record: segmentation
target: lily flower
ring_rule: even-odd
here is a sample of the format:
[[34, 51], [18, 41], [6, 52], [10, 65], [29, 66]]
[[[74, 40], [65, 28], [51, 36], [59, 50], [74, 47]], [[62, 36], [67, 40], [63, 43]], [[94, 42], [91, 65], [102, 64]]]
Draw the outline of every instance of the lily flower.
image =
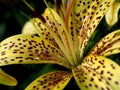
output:
[[120, 30], [117, 30], [109, 34], [100, 40], [91, 50], [88, 54], [88, 55], [84, 57], [83, 53], [84, 54], [86, 46], [92, 34], [101, 20], [108, 8], [113, 2], [115, 0], [69, 0], [69, 2], [66, 1], [68, 0], [61, 0], [61, 4], [59, 6], [56, 0], [56, 8], [54, 9], [50, 8], [46, 3], [47, 7], [45, 11], [41, 16], [40, 18], [35, 18], [31, 19], [31, 21], [35, 27], [37, 32], [39, 36], [36, 36], [32, 34], [22, 34], [13, 36], [6, 39], [0, 43], [0, 66], [2, 66], [14, 64], [43, 64], [48, 63], [53, 64], [57, 64], [64, 67], [68, 69], [68, 71], [53, 71], [45, 74], [39, 77], [30, 84], [25, 90], [63, 90], [68, 83], [73, 76], [78, 85], [81, 90], [118, 90], [119, 87], [120, 89], [120, 66], [110, 59], [105, 57], [107, 56], [118, 53], [120, 52]]
[[1, 68], [0, 71], [0, 84], [11, 86], [15, 86], [17, 83], [16, 79], [13, 77], [4, 72]]
[[120, 9], [120, 0], [115, 0], [114, 2], [109, 8], [105, 16], [106, 21], [109, 26], [112, 26], [118, 22], [118, 13]]

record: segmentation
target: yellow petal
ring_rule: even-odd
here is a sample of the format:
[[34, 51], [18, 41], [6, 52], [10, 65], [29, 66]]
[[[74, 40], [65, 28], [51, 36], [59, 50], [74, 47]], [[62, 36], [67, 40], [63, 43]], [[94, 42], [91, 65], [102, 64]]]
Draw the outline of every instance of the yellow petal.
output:
[[39, 18], [32, 18], [30, 21], [34, 27], [37, 33], [38, 35], [39, 33], [40, 38], [43, 38], [44, 39], [55, 46], [55, 47], [59, 47], [58, 46], [55, 41], [52, 35], [50, 34], [51, 30], [48, 29]]
[[60, 41], [63, 45], [67, 45], [66, 37], [67, 35], [65, 34], [67, 34], [66, 30], [67, 32], [64, 21], [62, 19], [57, 13], [57, 11], [56, 13], [53, 9], [47, 8], [44, 13], [43, 16], [45, 19], [48, 27], [50, 27], [50, 28], [49, 32], [53, 32], [54, 35], [55, 33], [54, 37], [52, 36], [54, 38], [55, 37], [60, 39]]
[[32, 34], [23, 34], [19, 35], [16, 35], [9, 38], [1, 42], [0, 47], [0, 66], [12, 64], [28, 64], [35, 63], [33, 64], [48, 63], [57, 64], [62, 65], [66, 67], [68, 67], [69, 63], [67, 63], [65, 58], [64, 56], [59, 49], [58, 49], [53, 45], [50, 44], [50, 43], [43, 39], [39, 37], [31, 35]]
[[25, 34], [37, 34], [36, 30], [34, 29], [36, 29], [33, 24], [29, 21], [27, 22], [26, 22], [22, 29], [22, 33]]
[[69, 72], [65, 71], [53, 71], [55, 72], [51, 72], [41, 76], [32, 82], [25, 90], [63, 90], [64, 88], [69, 82], [72, 76]]
[[73, 1], [72, 8], [70, 12], [68, 13], [70, 13], [69, 17], [65, 17], [68, 18], [69, 18], [68, 24], [68, 28], [70, 32], [72, 39], [74, 43], [73, 43], [76, 48], [76, 49], [80, 48], [80, 57], [82, 57], [85, 46], [86, 48], [87, 43], [95, 29], [103, 17], [105, 13], [108, 8], [113, 2], [115, 0], [70, 0]]
[[101, 20], [105, 14], [110, 5], [115, 1], [113, 0], [95, 0], [97, 1], [94, 0], [94, 4], [92, 0], [91, 0], [91, 4], [89, 9], [84, 20], [80, 33], [82, 35], [80, 36], [84, 38], [83, 41], [82, 46], [84, 49], [86, 45], [88, 40], [89, 40], [92, 34], [98, 25]]
[[13, 86], [17, 85], [17, 83], [16, 79], [6, 73], [1, 69], [0, 70], [0, 84], [11, 86]]
[[88, 55], [90, 56], [87, 56], [84, 60], [82, 64], [77, 67], [72, 69], [74, 77], [78, 85], [81, 89], [82, 90], [118, 90], [119, 87], [120, 89], [120, 77], [119, 79], [120, 75], [119, 73], [120, 71], [120, 66], [116, 64], [116, 63], [109, 59], [101, 56]]
[[120, 7], [120, 3], [115, 1], [110, 7], [107, 12], [105, 16], [106, 21], [109, 26], [113, 26], [116, 22], [117, 24], [118, 18], [118, 14]]
[[93, 54], [106, 56], [114, 54], [120, 53], [120, 28], [119, 30], [115, 30], [115, 31], [107, 35], [98, 42], [95, 46], [95, 48], [94, 46], [90, 53], [91, 54], [92, 53]]
[[57, 12], [55, 12], [55, 10], [48, 8], [47, 8], [44, 13], [43, 16], [45, 18], [46, 22], [45, 22], [47, 27], [49, 28], [49, 31], [52, 36], [59, 47], [64, 54], [70, 63], [71, 62], [71, 64], [75, 62], [71, 61], [70, 62], [70, 56], [72, 56], [75, 60], [75, 57], [74, 48], [73, 48], [70, 36], [69, 36], [67, 28], [65, 27], [65, 23], [63, 19], [61, 18]]

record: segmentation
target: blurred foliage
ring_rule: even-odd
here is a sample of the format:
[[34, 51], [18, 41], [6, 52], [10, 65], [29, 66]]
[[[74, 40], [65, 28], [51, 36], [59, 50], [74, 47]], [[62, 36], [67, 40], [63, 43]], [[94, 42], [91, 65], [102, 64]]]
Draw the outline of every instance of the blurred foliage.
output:
[[[26, 21], [28, 21], [32, 16], [32, 14], [30, 10], [22, 1], [23, 0], [1, 0], [0, 3], [0, 41], [1, 41], [6, 38], [13, 35], [20, 34], [21, 32], [21, 30]], [[39, 76], [47, 72], [59, 69], [61, 70], [65, 69], [61, 67], [60, 66], [47, 64], [48, 65], [36, 65], [30, 64], [32, 65], [14, 65], [2, 67], [2, 69], [8, 73], [9, 74], [13, 76], [18, 80], [18, 84], [16, 87], [12, 87], [1, 85], [0, 86], [0, 90], [24, 90], [24, 89], [29, 83]], [[84, 55], [86, 56], [89, 51], [94, 44], [107, 34], [117, 29], [120, 29], [120, 19], [119, 20], [114, 26], [110, 27], [107, 24], [105, 20], [105, 18], [103, 18], [103, 19], [97, 28], [90, 41], [89, 42], [88, 47], [87, 45], [86, 51]], [[46, 7], [42, 0], [28, 0], [31, 5], [36, 9], [39, 14], [43, 13], [43, 12]], [[74, 79], [71, 80], [71, 81], [65, 89], [66, 90], [74, 88], [74, 90], [79, 90], [79, 89], [75, 82], [74, 83]], [[116, 54], [118, 55], [109, 56], [109, 58], [111, 58], [116, 62], [119, 64], [120, 64], [119, 56], [120, 54]], [[52, 0], [47, 0], [50, 1], [54, 1]], [[120, 15], [120, 11], [119, 14]], [[120, 18], [120, 16], [118, 17]]]

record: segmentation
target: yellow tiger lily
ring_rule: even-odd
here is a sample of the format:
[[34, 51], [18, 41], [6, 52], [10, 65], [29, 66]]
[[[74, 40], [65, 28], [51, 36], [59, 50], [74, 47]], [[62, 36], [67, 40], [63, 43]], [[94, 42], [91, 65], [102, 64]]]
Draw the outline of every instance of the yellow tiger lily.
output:
[[36, 36], [32, 34], [22, 34], [13, 36], [8, 38], [1, 42], [0, 47], [0, 66], [2, 66], [14, 64], [46, 64], [44, 63], [56, 64], [60, 65], [68, 69], [68, 71], [53, 71], [45, 74], [39, 77], [35, 80], [27, 87], [26, 86], [25, 90], [63, 90], [73, 76], [81, 90], [118, 90], [120, 87], [120, 69], [119, 65], [118, 65], [110, 59], [106, 58], [106, 56], [112, 55], [120, 52], [120, 30], [117, 30], [107, 35], [103, 38], [94, 46], [86, 57], [83, 55], [87, 44], [94, 31], [104, 15], [108, 8], [114, 1], [115, 0], [67, 0], [70, 1], [65, 0], [61, 0], [61, 4], [57, 7], [57, 0], [56, 1], [56, 8], [52, 9], [46, 3], [47, 7], [45, 11], [42, 15], [42, 19], [38, 18], [34, 18], [30, 20], [34, 26], [36, 31], [37, 32], [39, 36]]

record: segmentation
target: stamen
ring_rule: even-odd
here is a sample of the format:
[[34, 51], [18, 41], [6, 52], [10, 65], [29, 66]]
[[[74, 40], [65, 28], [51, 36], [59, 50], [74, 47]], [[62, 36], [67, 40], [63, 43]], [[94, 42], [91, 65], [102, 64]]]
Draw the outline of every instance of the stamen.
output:
[[22, 1], [33, 11], [35, 11], [35, 9], [25, 0]]
[[65, 23], [68, 31], [68, 20], [72, 6], [75, 0], [70, 0], [70, 2], [68, 6], [67, 7], [67, 11], [65, 19]]
[[[69, 60], [70, 61], [74, 64], [72, 65], [77, 65], [77, 64], [76, 60], [77, 62], [76, 58], [73, 48], [71, 43], [72, 43], [68, 34], [68, 32], [65, 26], [64, 22], [62, 22], [63, 26], [62, 28], [65, 28], [61, 30], [61, 26], [59, 25], [58, 24], [57, 20], [55, 18], [51, 9], [49, 9], [49, 7], [46, 2], [45, 0], [44, 1], [50, 12], [53, 18], [56, 23], [55, 22], [55, 27], [57, 27], [58, 31], [59, 36], [60, 35], [61, 40], [58, 38], [60, 42], [61, 41], [62, 41], [60, 46], [59, 44], [59, 46], [63, 52], [64, 49], [64, 54], [66, 54]], [[63, 48], [61, 48], [61, 46], [62, 44]], [[60, 43], [58, 41], [55, 41], [59, 43], [58, 44]], [[64, 34], [61, 33], [64, 32]], [[73, 59], [70, 58], [73, 57]]]

